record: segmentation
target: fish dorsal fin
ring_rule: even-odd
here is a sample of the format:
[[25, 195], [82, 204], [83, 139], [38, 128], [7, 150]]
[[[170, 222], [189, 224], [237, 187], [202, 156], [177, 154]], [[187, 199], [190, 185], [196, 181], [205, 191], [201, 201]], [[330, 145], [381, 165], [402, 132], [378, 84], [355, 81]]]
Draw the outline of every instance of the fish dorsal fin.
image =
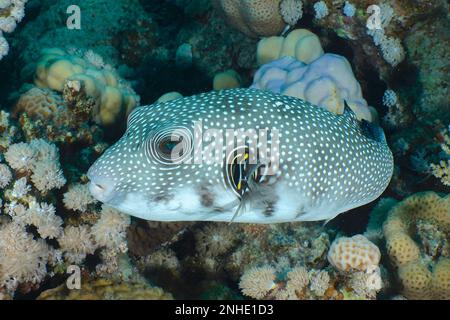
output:
[[350, 119], [352, 119], [352, 121], [358, 121], [357, 117], [354, 111], [349, 107], [348, 103], [344, 100], [344, 110], [343, 115], [346, 117]]
[[384, 132], [382, 128], [376, 124], [363, 119], [362, 118], [360, 125], [361, 130], [362, 134], [368, 138], [381, 143], [386, 143], [386, 140]]
[[386, 142], [384, 132], [382, 128], [376, 124], [368, 121], [364, 119], [358, 120], [356, 115], [354, 111], [350, 108], [346, 101], [344, 101], [344, 111], [343, 115], [348, 118], [355, 122], [360, 128], [362, 134], [368, 138], [378, 142]]

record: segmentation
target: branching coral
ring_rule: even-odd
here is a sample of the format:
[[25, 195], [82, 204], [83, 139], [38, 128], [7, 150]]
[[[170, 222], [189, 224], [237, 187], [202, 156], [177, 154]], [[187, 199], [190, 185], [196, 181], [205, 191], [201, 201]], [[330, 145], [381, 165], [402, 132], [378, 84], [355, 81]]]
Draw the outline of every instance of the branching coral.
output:
[[12, 178], [11, 170], [10, 170], [8, 166], [4, 164], [0, 164], [0, 188], [5, 188], [10, 182]]
[[303, 12], [303, 4], [301, 0], [282, 0], [280, 4], [280, 12], [284, 21], [289, 25], [291, 26], [295, 26], [298, 21], [302, 18]]
[[38, 203], [35, 202], [31, 203], [27, 213], [28, 219], [28, 223], [37, 227], [38, 232], [43, 239], [47, 238], [52, 239], [57, 238], [61, 235], [62, 231], [62, 227], [63, 222], [62, 218], [56, 215], [54, 206], [50, 204], [44, 203]]
[[404, 60], [405, 54], [403, 47], [400, 40], [396, 38], [390, 37], [386, 35], [384, 29], [388, 26], [392, 19], [394, 15], [394, 10], [390, 5], [386, 3], [382, 3], [379, 7], [380, 12], [380, 16], [381, 26], [374, 26], [368, 29], [367, 33], [373, 37], [374, 44], [380, 47], [383, 57], [390, 65], [394, 67]]
[[[445, 186], [450, 186], [450, 159], [446, 161], [442, 160], [436, 164], [431, 164], [431, 166], [432, 174], [442, 182], [442, 184], [447, 185]], [[450, 133], [449, 135], [450, 129], [450, 125], [448, 130], [448, 132], [442, 132], [443, 142], [440, 144], [442, 149], [446, 155], [450, 158]]]
[[329, 14], [328, 8], [325, 2], [326, 1], [319, 1], [314, 4], [315, 18], [317, 19], [321, 19], [325, 17]]

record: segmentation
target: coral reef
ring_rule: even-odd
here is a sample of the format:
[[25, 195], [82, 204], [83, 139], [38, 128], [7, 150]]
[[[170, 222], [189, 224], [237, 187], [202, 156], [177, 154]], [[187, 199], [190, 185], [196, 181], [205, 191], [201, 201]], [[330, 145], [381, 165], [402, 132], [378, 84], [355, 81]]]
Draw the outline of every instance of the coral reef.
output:
[[241, 86], [242, 81], [239, 75], [235, 70], [230, 69], [223, 72], [219, 73], [214, 76], [213, 83], [213, 89], [216, 90], [238, 88]]
[[[81, 174], [71, 174], [70, 170], [84, 171], [79, 167], [69, 167], [60, 160], [67, 157], [66, 149], [60, 148], [54, 143], [42, 138], [31, 139], [27, 143], [24, 125], [11, 120], [8, 114], [2, 111], [1, 115], [2, 157], [6, 163], [0, 163], [0, 170], [3, 172], [0, 191], [2, 211], [0, 215], [0, 293], [5, 297], [27, 294], [39, 289], [40, 285], [55, 274], [60, 274], [70, 264], [76, 263], [81, 266], [88, 255], [99, 254], [99, 273], [104, 277], [121, 277], [123, 268], [120, 263], [123, 253], [127, 251], [126, 229], [129, 224], [129, 218], [107, 208], [98, 209], [96, 204], [81, 182]], [[82, 211], [83, 215], [76, 214], [74, 210]], [[67, 192], [67, 184], [72, 185]]]
[[349, 63], [345, 58], [337, 55], [330, 54], [326, 54], [307, 65], [306, 65], [290, 57], [286, 57], [264, 65], [256, 72], [252, 88], [264, 89], [283, 94], [300, 98], [337, 114], [342, 114], [344, 111], [345, 101], [355, 113], [359, 119], [364, 119], [370, 121], [375, 121], [376, 117], [376, 111], [368, 106], [366, 101], [362, 96], [360, 85], [354, 76]]
[[344, 271], [348, 271], [352, 269], [362, 271], [366, 271], [374, 266], [377, 267], [381, 257], [378, 247], [372, 243], [365, 237], [361, 235], [356, 235], [350, 238], [341, 237], [334, 240], [328, 253], [328, 259], [331, 264], [339, 270]]
[[[215, 0], [213, 2], [215, 6], [220, 12], [231, 26], [251, 37], [278, 35], [284, 30], [286, 24], [280, 11], [280, 0], [258, 1], [247, 0], [243, 1], [227, 0]], [[289, 23], [292, 24], [292, 20], [289, 16]]]
[[[450, 288], [443, 268], [448, 265], [447, 261], [450, 253], [449, 239], [450, 221], [450, 204], [448, 195], [443, 197], [434, 192], [429, 191], [413, 194], [400, 202], [390, 201], [371, 214], [386, 217], [382, 227], [383, 233], [386, 240], [386, 251], [403, 287], [402, 294], [409, 299], [449, 299]], [[380, 217], [379, 221], [371, 224], [372, 231], [384, 219]], [[442, 282], [436, 287], [437, 283], [433, 279], [442, 278]]]
[[133, 108], [139, 104], [139, 98], [135, 93], [129, 84], [119, 77], [112, 67], [104, 63], [102, 58], [91, 50], [81, 53], [75, 51], [71, 53], [55, 48], [42, 50], [41, 55], [36, 64], [35, 83], [39, 88], [51, 89], [60, 92], [64, 91], [65, 99], [69, 104], [74, 104], [76, 109], [79, 97], [83, 96], [84, 104], [87, 104], [86, 100], [92, 99], [90, 108], [92, 109], [92, 117], [95, 122], [105, 125], [111, 125], [122, 115], [127, 115]]
[[256, 57], [259, 66], [286, 56], [294, 57], [299, 61], [308, 64], [312, 62], [324, 54], [319, 38], [313, 33], [305, 29], [297, 29], [292, 31], [285, 37], [274, 37], [276, 36], [261, 39], [258, 43]]
[[21, 22], [25, 15], [25, 5], [27, 2], [27, 0], [5, 0], [0, 3], [0, 60], [9, 53], [9, 45], [7, 41], [3, 35], [3, 33], [9, 33], [13, 32], [16, 28], [17, 24]]
[[114, 281], [107, 279], [88, 280], [87, 282], [83, 282], [80, 290], [68, 290], [64, 284], [56, 288], [45, 291], [37, 298], [40, 300], [172, 300], [173, 298], [170, 294], [165, 292], [160, 288], [150, 286], [144, 282], [133, 281], [121, 282]]
[[[69, 30], [64, 22], [71, 0], [51, 1], [0, 0], [0, 250], [0, 299], [55, 299], [296, 299], [450, 299], [450, 126], [450, 112], [448, 100], [449, 26], [447, 1], [290, 0], [263, 1], [209, 0], [129, 1], [83, 0], [81, 30]], [[138, 104], [161, 103], [200, 92], [250, 86], [298, 97], [341, 114], [345, 101], [360, 119], [377, 122], [383, 127], [395, 157], [395, 172], [389, 188], [376, 205], [358, 208], [356, 214], [343, 215], [325, 225], [314, 223], [290, 223], [275, 225], [149, 222], [129, 217], [94, 200], [88, 191], [86, 172], [95, 159], [125, 130], [127, 113]], [[74, 265], [81, 269], [81, 290], [68, 290], [66, 283], [68, 267]]]

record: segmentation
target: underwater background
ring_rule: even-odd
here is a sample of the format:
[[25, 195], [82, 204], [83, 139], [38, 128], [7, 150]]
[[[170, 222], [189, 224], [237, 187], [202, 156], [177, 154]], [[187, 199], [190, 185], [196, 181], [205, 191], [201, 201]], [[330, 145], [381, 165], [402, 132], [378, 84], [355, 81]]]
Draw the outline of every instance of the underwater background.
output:
[[[315, 299], [328, 300], [361, 299], [450, 299], [450, 44], [449, 3], [444, 0], [348, 0], [169, 0], [165, 1], [125, 0], [0, 0], [0, 299]], [[125, 133], [128, 114], [137, 106], [159, 103], [214, 90], [251, 87], [293, 96], [338, 114], [344, 112], [344, 100], [359, 119], [380, 124], [394, 157], [394, 174], [388, 187], [376, 201], [342, 214], [330, 221], [259, 224], [204, 222], [167, 222], [147, 221], [126, 215], [95, 200], [89, 192], [86, 173], [91, 165]], [[72, 281], [78, 274], [81, 286], [78, 290]]]

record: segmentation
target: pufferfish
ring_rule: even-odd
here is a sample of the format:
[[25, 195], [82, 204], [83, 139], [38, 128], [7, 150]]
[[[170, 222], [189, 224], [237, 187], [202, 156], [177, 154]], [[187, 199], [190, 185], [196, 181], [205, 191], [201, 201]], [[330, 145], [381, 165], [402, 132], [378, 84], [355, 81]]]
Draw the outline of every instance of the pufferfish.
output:
[[201, 94], [137, 108], [129, 115], [125, 134], [97, 160], [88, 171], [90, 193], [98, 200], [124, 213], [148, 220], [163, 221], [216, 221], [258, 223], [331, 220], [339, 214], [373, 201], [387, 188], [393, 173], [393, 157], [381, 128], [374, 124], [359, 120], [347, 105], [343, 114], [338, 115], [299, 99], [256, 89], [230, 89]]

